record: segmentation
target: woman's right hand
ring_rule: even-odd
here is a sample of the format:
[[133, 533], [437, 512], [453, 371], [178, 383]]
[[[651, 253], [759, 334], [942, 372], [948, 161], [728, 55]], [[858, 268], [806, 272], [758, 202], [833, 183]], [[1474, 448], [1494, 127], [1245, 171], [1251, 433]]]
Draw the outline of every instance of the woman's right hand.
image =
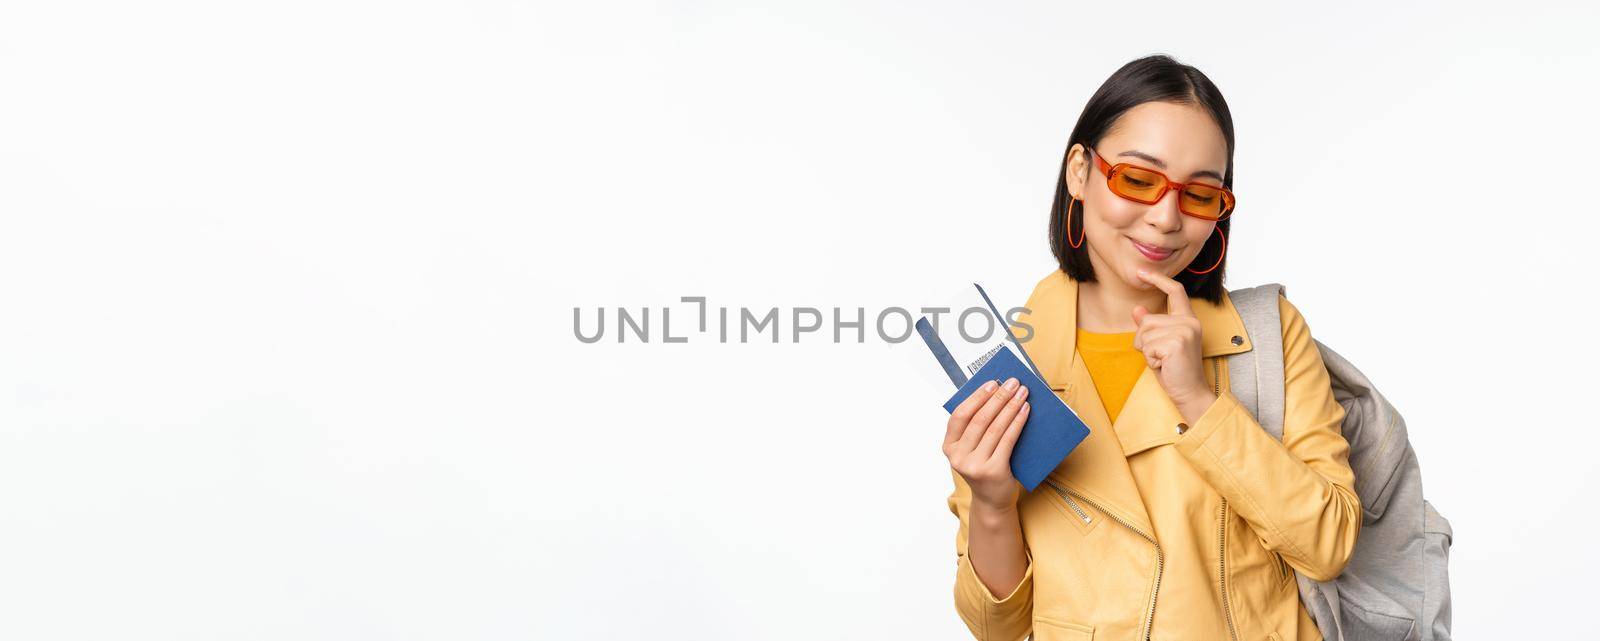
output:
[[1029, 413], [1030, 405], [1026, 400], [1028, 388], [1012, 377], [1001, 386], [993, 380], [978, 388], [953, 411], [948, 421], [943, 450], [955, 471], [963, 477], [972, 490], [973, 502], [989, 508], [1005, 509], [1014, 506], [1020, 494], [1020, 485], [1009, 470], [1011, 453]]

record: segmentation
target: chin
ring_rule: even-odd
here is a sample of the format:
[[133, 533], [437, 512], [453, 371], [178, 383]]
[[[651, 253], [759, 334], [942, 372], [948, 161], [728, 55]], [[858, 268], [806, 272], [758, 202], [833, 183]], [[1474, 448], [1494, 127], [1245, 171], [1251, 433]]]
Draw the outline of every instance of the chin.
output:
[[[1136, 288], [1154, 287], [1154, 285], [1146, 282], [1139, 278], [1138, 273], [1139, 269], [1151, 270], [1152, 266], [1148, 262], [1140, 260], [1136, 260], [1127, 267], [1125, 281]], [[1156, 269], [1156, 271], [1164, 274], [1166, 270]]]
[[1142, 269], [1163, 275], [1171, 278], [1176, 277], [1164, 265], [1151, 262], [1141, 256], [1134, 259], [1127, 268], [1126, 273], [1128, 282], [1138, 288], [1155, 288], [1154, 284], [1148, 283], [1139, 278], [1138, 271]]

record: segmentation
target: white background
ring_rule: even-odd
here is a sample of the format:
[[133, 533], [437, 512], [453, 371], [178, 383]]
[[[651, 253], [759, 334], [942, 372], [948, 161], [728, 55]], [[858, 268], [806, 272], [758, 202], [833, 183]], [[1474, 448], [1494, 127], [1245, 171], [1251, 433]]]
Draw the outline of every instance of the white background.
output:
[[[1326, 6], [1169, 3], [515, 3], [513, 2], [9, 3], [0, 8], [0, 634], [9, 639], [564, 639], [568, 638], [967, 639], [952, 606], [955, 531], [939, 401], [881, 340], [835, 345], [826, 331], [779, 343], [723, 344], [696, 329], [680, 296], [707, 296], [712, 307], [918, 307], [967, 281], [984, 282], [1001, 306], [1018, 305], [1052, 267], [1044, 230], [1064, 142], [1088, 96], [1123, 62], [1157, 51], [1202, 68], [1226, 93], [1238, 129], [1229, 287], [1281, 281], [1319, 338], [1361, 366], [1406, 416], [1434, 504], [1453, 522], [1454, 629], [1461, 638], [1575, 638], [1591, 627], [1597, 513], [1593, 248], [1600, 240], [1593, 5], [1530, 3]], [[652, 307], [651, 343], [576, 340], [572, 314]], [[678, 345], [660, 342], [660, 308], [673, 307]]]

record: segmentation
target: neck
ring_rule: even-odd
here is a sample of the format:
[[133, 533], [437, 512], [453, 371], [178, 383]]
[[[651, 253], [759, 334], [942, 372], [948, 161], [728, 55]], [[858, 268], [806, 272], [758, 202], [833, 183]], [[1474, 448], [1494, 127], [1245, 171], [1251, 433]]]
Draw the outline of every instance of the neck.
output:
[[[1166, 313], [1167, 294], [1155, 287], [1143, 290], [1132, 287], [1114, 275], [1108, 278], [1102, 275], [1095, 283], [1079, 283], [1078, 318], [1077, 327], [1092, 332], [1132, 332], [1138, 330], [1131, 313], [1136, 305], [1142, 305], [1151, 313]], [[1099, 270], [1098, 274], [1108, 274], [1111, 270]]]

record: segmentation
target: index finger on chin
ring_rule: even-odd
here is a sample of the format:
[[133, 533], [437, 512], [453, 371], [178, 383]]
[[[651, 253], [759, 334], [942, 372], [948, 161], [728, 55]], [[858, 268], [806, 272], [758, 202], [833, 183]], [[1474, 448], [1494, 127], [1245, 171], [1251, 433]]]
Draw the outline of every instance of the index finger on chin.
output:
[[1153, 270], [1140, 270], [1146, 276], [1146, 281], [1151, 283], [1167, 294], [1169, 298], [1167, 314], [1192, 316], [1193, 313], [1188, 296], [1183, 285], [1169, 276]]

